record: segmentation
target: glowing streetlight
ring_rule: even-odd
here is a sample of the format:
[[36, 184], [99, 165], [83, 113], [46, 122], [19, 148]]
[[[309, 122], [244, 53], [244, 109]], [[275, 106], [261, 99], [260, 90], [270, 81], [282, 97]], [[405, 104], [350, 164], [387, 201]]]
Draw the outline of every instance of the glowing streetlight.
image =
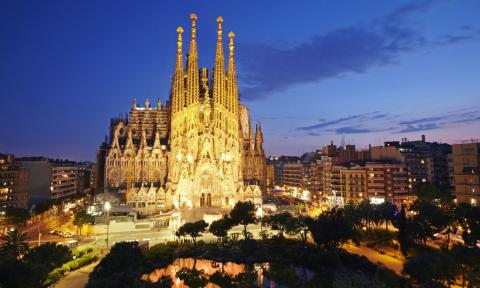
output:
[[104, 205], [104, 208], [107, 212], [108, 213], [111, 208], [111, 204], [108, 202], [107, 201]]
[[106, 203], [105, 201], [104, 208], [107, 212], [107, 231], [106, 244], [108, 250], [109, 242], [108, 244], [109, 240], [109, 212], [111, 208], [111, 204], [107, 201]]

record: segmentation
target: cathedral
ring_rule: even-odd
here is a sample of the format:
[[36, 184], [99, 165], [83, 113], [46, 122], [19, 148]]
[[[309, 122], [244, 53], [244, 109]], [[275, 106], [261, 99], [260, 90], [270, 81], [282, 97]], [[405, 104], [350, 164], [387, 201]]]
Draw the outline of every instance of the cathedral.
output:
[[197, 41], [197, 15], [191, 14], [191, 35], [188, 53], [184, 64], [182, 27], [178, 28], [176, 59], [169, 99], [164, 106], [160, 100], [153, 106], [147, 98], [143, 108], [135, 100], [127, 116], [112, 119], [110, 126], [110, 137], [103, 145], [106, 149], [104, 160], [105, 189], [123, 192], [125, 202], [141, 213], [150, 214], [177, 208], [183, 209], [205, 207], [229, 209], [238, 201], [251, 201], [258, 205], [262, 202], [262, 192], [265, 188], [266, 166], [265, 154], [263, 148], [263, 136], [260, 124], [255, 125], [255, 132], [250, 120], [248, 110], [240, 101], [236, 73], [234, 51], [234, 32], [228, 33], [227, 66], [225, 61], [222, 24], [223, 19], [218, 17], [216, 52], [213, 71], [199, 67]]

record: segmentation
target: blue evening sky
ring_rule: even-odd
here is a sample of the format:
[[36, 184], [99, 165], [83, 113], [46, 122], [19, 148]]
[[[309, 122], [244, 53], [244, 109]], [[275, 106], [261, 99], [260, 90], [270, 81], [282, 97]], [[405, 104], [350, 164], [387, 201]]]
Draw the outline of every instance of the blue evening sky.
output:
[[455, 1], [184, 1], [42, 1], [2, 0], [0, 4], [0, 112], [3, 121], [0, 127], [0, 152], [14, 153], [19, 156], [36, 155], [83, 160], [94, 160], [96, 150], [107, 131], [110, 118], [128, 111], [135, 96], [140, 103], [148, 98], [155, 103], [158, 97], [166, 102], [175, 60], [176, 26], [183, 25], [185, 43], [189, 41], [190, 13], [198, 14], [198, 42], [201, 66], [213, 67], [216, 33], [216, 19], [220, 14], [224, 19], [224, 30], [236, 32], [236, 56], [242, 101], [249, 107], [253, 120], [262, 122], [267, 155], [296, 154], [313, 150], [333, 141], [355, 144], [361, 148], [371, 145], [381, 145], [384, 140], [419, 139], [421, 134], [426, 134], [428, 140], [451, 143], [470, 138], [480, 138], [480, 2], [475, 0]]

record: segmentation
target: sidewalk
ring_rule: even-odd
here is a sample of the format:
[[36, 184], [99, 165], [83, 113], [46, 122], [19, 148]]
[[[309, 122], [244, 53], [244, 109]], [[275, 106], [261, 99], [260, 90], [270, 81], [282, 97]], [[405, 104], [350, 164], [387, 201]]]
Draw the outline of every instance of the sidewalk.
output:
[[385, 254], [381, 254], [374, 250], [363, 245], [359, 247], [349, 244], [345, 244], [344, 247], [345, 250], [351, 253], [366, 257], [369, 261], [376, 264], [379, 263], [396, 273], [396, 274], [401, 275], [403, 270], [403, 266], [404, 262], [398, 258]]
[[84, 288], [88, 281], [89, 274], [93, 271], [94, 267], [100, 262], [98, 261], [83, 267], [66, 275], [66, 276], [60, 279], [53, 287], [56, 288]]

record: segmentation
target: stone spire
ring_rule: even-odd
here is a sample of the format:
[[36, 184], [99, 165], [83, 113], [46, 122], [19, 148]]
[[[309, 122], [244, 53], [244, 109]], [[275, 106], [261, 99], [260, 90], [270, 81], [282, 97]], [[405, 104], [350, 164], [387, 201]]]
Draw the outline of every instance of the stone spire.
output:
[[140, 146], [142, 149], [146, 149], [147, 147], [146, 136], [146, 132], [144, 129], [142, 130], [141, 141]]
[[263, 140], [263, 132], [262, 134], [260, 123], [257, 123], [256, 127], [255, 142], [255, 149], [258, 150], [262, 150]]
[[130, 154], [131, 157], [133, 153], [134, 155], [135, 153], [135, 147], [133, 143], [132, 130], [130, 129], [128, 130], [128, 134], [127, 141], [125, 147], [125, 154]]
[[228, 67], [227, 78], [228, 84], [227, 88], [228, 102], [228, 106], [227, 106], [230, 110], [236, 114], [238, 113], [238, 86], [237, 81], [235, 64], [234, 55], [234, 38], [235, 34], [231, 31], [228, 35], [230, 40], [229, 41], [229, 54]]
[[186, 104], [187, 106], [193, 103], [197, 103], [199, 100], [199, 77], [198, 58], [198, 54], [196, 38], [196, 22], [197, 18], [196, 14], [192, 13], [190, 18], [192, 19], [191, 37], [187, 66], [187, 100]]
[[219, 104], [224, 105], [225, 89], [225, 75], [224, 58], [224, 54], [222, 40], [222, 26], [223, 18], [218, 16], [217, 21], [218, 25], [218, 29], [217, 34], [218, 32], [216, 51], [214, 71], [213, 88], [213, 94], [214, 102]]
[[182, 40], [183, 27], [178, 27], [177, 30], [178, 35], [177, 42], [177, 51], [175, 69], [173, 80], [172, 103], [172, 107], [173, 113], [179, 111], [183, 108], [184, 104], [184, 76], [183, 63]]
[[160, 149], [161, 147], [160, 140], [160, 136], [159, 131], [156, 131], [155, 133], [155, 137], [154, 141], [153, 148], [157, 148]]
[[254, 144], [255, 146], [254, 140], [254, 136], [253, 127], [251, 123], [251, 121], [249, 121], [249, 151], [253, 151], [254, 149]]

